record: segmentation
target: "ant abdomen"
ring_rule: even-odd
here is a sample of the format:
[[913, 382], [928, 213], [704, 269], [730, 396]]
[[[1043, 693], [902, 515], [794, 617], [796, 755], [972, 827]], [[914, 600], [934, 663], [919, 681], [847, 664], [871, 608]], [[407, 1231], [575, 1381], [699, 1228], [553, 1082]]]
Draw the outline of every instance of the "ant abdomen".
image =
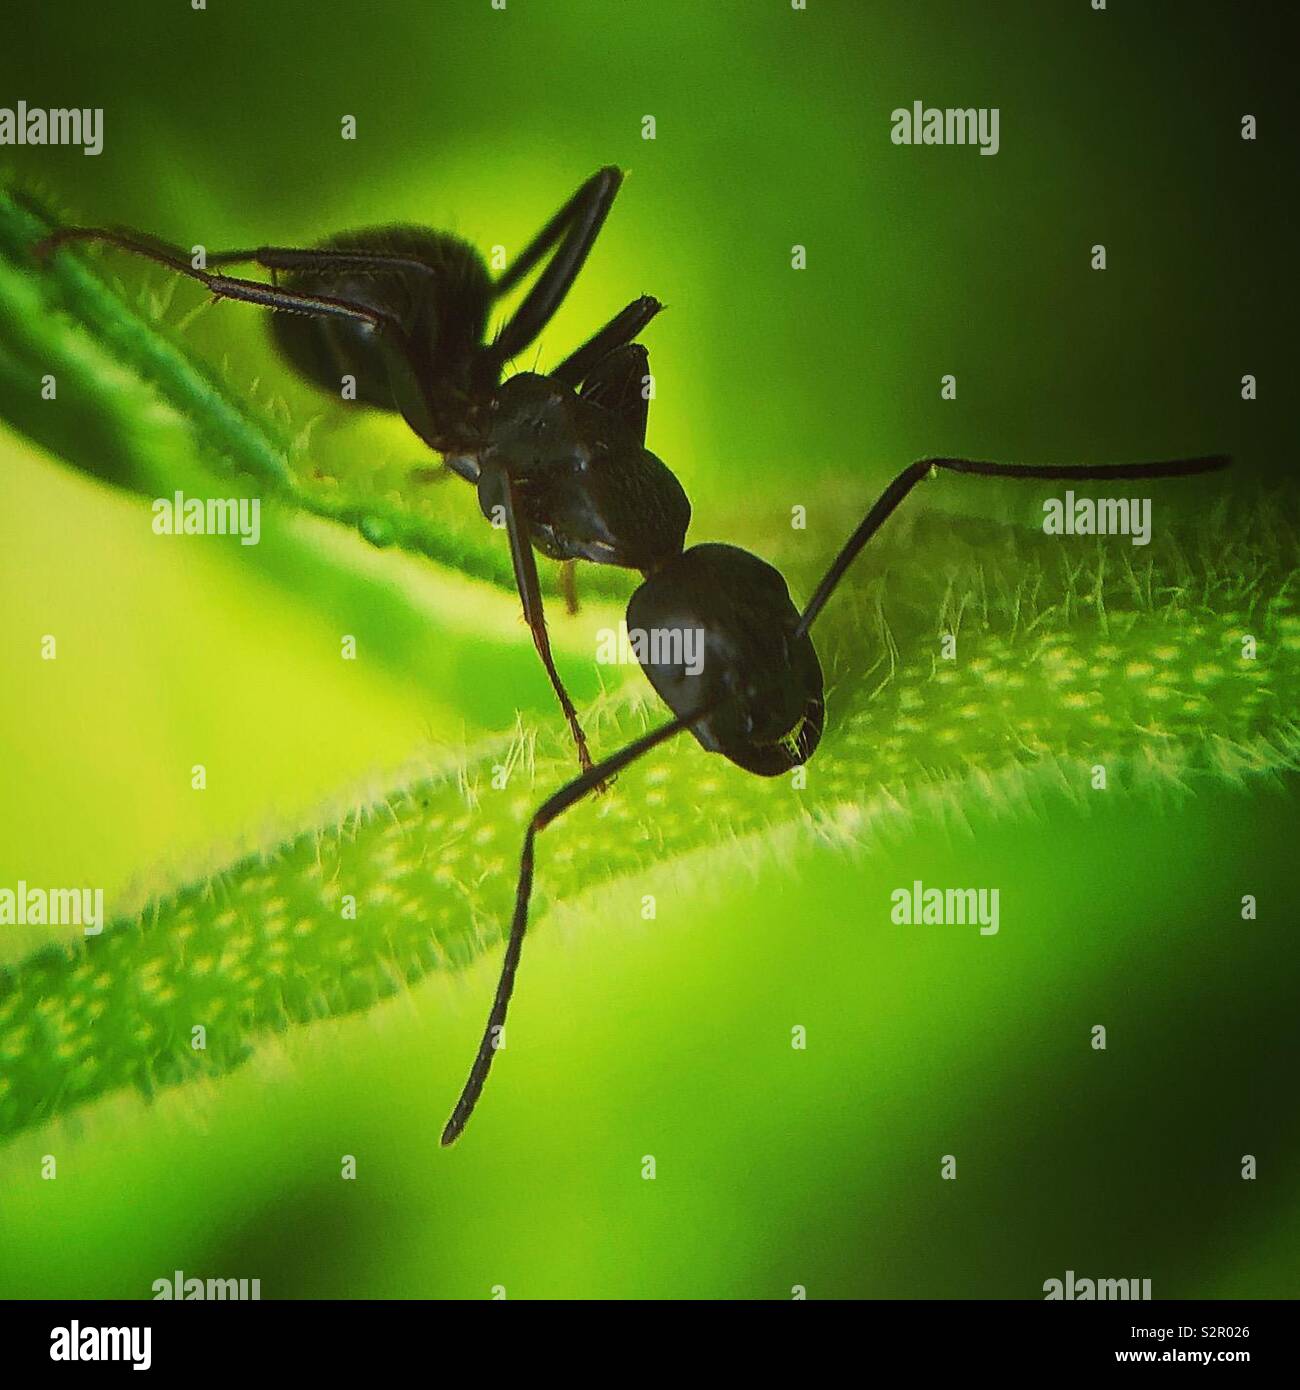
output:
[[[493, 295], [493, 282], [483, 259], [475, 248], [454, 235], [414, 226], [396, 225], [341, 233], [320, 242], [313, 250], [363, 252], [411, 261], [409, 266], [359, 265], [345, 261], [281, 271], [278, 283], [290, 291], [334, 298], [380, 312], [403, 325], [411, 354], [421, 364], [427, 380], [469, 388], [468, 374], [484, 334]], [[406, 413], [406, 384], [391, 380], [396, 356], [378, 341], [375, 326], [355, 318], [309, 317], [292, 313], [276, 313], [271, 321], [277, 348], [299, 374], [336, 399], [353, 399], [375, 408]], [[345, 391], [345, 376], [355, 383], [354, 394]]]

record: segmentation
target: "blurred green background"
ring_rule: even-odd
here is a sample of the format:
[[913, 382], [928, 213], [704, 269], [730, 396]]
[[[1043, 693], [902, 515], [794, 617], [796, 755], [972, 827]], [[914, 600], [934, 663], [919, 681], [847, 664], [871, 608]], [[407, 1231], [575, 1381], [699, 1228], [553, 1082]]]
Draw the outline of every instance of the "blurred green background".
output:
[[[261, 1278], [264, 1296], [645, 1297], [931, 1296], [1032, 1297], [1062, 1272], [1152, 1278], [1157, 1296], [1294, 1296], [1298, 1273], [1294, 901], [1295, 786], [1264, 792], [1214, 788], [1157, 810], [1117, 798], [1087, 816], [1049, 798], [1020, 823], [971, 807], [969, 837], [918, 827], [882, 863], [809, 841], [725, 882], [703, 871], [671, 914], [641, 924], [626, 884], [534, 933], [511, 1027], [530, 1038], [495, 1075], [487, 1108], [453, 1152], [435, 1142], [485, 1012], [498, 954], [365, 1014], [294, 1031], [222, 1082], [106, 1102], [0, 1149], [0, 1294], [142, 1296], [167, 1272]], [[206, 12], [149, 0], [125, 10], [51, 0], [0, 50], [0, 105], [104, 106], [105, 152], [0, 149], [0, 168], [80, 222], [133, 225], [184, 245], [308, 244], [338, 229], [409, 220], [515, 250], [593, 169], [614, 162], [631, 173], [585, 271], [536, 350], [545, 366], [642, 291], [670, 305], [645, 335], [657, 384], [648, 442], [679, 474], [695, 505], [691, 539], [730, 539], [781, 561], [803, 594], [872, 496], [907, 460], [931, 453], [1063, 462], [1233, 452], [1233, 489], [1288, 485], [1295, 415], [1282, 402], [1293, 332], [1281, 291], [1293, 276], [1283, 172], [1294, 168], [1267, 17], [1218, 5], [920, 4], [742, 2], [353, 4], [214, 0]], [[147, 502], [91, 480], [93, 441], [41, 447], [24, 432], [0, 431], [0, 882], [102, 883], [111, 901], [211, 865], [270, 824], [298, 825], [321, 799], [419, 758], [438, 766], [484, 735], [557, 721], [510, 594], [340, 534], [320, 539], [348, 575], [329, 589], [288, 526], [250, 553], [217, 541], [165, 543], [149, 533]], [[226, 304], [190, 316], [184, 336], [238, 391], [268, 397], [322, 456], [424, 460], [401, 424], [321, 402], [284, 375], [257, 310]], [[899, 932], [879, 906], [910, 881], [1004, 885], [1003, 933]], [[913, 101], [1001, 109], [1001, 152], [891, 146], [888, 113]], [[947, 480], [910, 505], [1033, 523], [1043, 493]], [[588, 657], [606, 597], [572, 621], [550, 607], [566, 674], [585, 699], [602, 685]], [[166, 282], [152, 267], [104, 260], [129, 295]], [[469, 490], [446, 483], [448, 526], [479, 524]], [[1157, 517], [1190, 517], [1211, 489], [1158, 500]], [[3, 929], [0, 962], [20, 960], [41, 934]], [[363, 661], [340, 663], [337, 635], [361, 625]], [[165, 311], [179, 325], [204, 298], [185, 284]], [[1255, 925], [1238, 919], [1244, 891], [1268, 905]], [[33, 659], [44, 632], [59, 634], [58, 663]], [[1106, 1054], [1085, 1047], [1096, 1021], [1112, 1032]], [[1260, 1155], [1260, 1180], [1239, 1181], [1241, 1154]], [[1239, 139], [1242, 113], [1259, 115], [1260, 140]], [[1260, 400], [1240, 401], [1242, 373], [1258, 375]], [[358, 1181], [339, 1180], [341, 1154], [358, 1155]], [[196, 761], [209, 765], [209, 791], [188, 787]], [[808, 531], [790, 532], [792, 505], [809, 506]], [[58, 1181], [39, 1180], [44, 1153], [59, 1157]], [[941, 374], [958, 376], [957, 400], [939, 400]]]

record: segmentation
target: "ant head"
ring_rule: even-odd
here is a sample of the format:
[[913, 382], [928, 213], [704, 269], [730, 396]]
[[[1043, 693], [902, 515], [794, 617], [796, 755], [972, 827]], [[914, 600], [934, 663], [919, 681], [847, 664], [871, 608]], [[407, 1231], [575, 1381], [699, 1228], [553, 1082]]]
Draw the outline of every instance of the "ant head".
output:
[[534, 373], [521, 373], [504, 382], [494, 397], [487, 424], [487, 438], [480, 454], [479, 503], [489, 520], [501, 496], [504, 474], [516, 485], [535, 546], [555, 559], [581, 559], [642, 570], [653, 570], [682, 550], [691, 508], [680, 483], [658, 457], [649, 452], [623, 415], [576, 393], [561, 381]]
[[777, 776], [807, 761], [819, 743], [824, 720], [823, 675], [810, 637], [796, 634], [799, 617], [780, 572], [750, 553], [727, 544], [704, 544], [686, 550], [648, 578], [634, 593], [627, 609], [629, 641], [655, 691], [680, 718], [710, 707], [713, 711], [691, 728], [705, 749], [719, 752], [746, 770], [764, 776]]

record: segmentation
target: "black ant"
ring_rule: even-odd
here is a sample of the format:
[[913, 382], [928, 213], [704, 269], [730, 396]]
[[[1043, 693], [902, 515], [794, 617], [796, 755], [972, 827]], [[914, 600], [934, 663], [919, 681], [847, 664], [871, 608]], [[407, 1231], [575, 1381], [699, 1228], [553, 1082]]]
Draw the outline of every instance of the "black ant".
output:
[[627, 606], [627, 627], [645, 632], [702, 632], [703, 658], [692, 673], [675, 652], [649, 647], [650, 659], [640, 661], [647, 678], [675, 716], [573, 780], [543, 802], [530, 820], [524, 838], [513, 919], [492, 1009], [468, 1079], [440, 1139], [444, 1146], [457, 1140], [479, 1099], [501, 1037], [521, 955], [534, 870], [534, 837], [567, 809], [637, 759], [681, 731], [688, 729], [706, 750], [719, 753], [748, 772], [775, 777], [809, 760], [820, 742], [825, 714], [822, 671], [808, 632], [857, 555], [908, 494], [932, 470], [1027, 479], [1114, 480], [1179, 477], [1215, 471], [1229, 464], [1224, 456], [1106, 466], [1011, 465], [951, 458], [932, 458], [911, 464], [889, 484], [842, 548], [801, 614], [794, 605], [780, 571], [743, 549], [724, 544], [698, 544], [668, 560], [637, 588]]
[[[358, 401], [397, 412], [456, 475], [476, 486], [482, 514], [507, 530], [516, 583], [531, 634], [569, 725], [584, 772], [593, 767], [584, 733], [551, 656], [533, 547], [566, 565], [566, 585], [578, 558], [652, 573], [682, 550], [691, 512], [686, 493], [664, 462], [645, 448], [647, 353], [634, 339], [663, 306], [649, 295], [635, 300], [548, 374], [521, 373], [501, 382], [505, 364], [532, 343], [556, 312], [578, 274], [607, 216], [623, 176], [608, 166], [586, 181], [495, 281], [477, 250], [456, 236], [419, 227], [393, 226], [342, 233], [311, 249], [264, 247], [207, 254], [205, 267], [254, 262], [286, 278], [270, 285], [196, 269], [181, 251], [139, 233], [80, 227], [58, 229], [35, 248], [40, 257], [71, 241], [97, 241], [147, 257], [204, 284], [213, 295], [282, 311], [271, 321], [278, 349], [300, 376], [337, 397], [344, 374], [354, 377]], [[550, 251], [552, 255], [519, 306], [491, 342], [484, 341], [492, 303], [516, 288]]]

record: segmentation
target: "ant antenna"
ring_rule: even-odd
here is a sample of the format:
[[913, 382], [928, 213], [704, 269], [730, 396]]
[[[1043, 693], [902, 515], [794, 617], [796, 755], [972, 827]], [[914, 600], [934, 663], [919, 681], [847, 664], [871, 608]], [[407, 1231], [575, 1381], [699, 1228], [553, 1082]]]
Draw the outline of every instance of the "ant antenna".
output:
[[794, 635], [794, 641], [805, 635], [820, 613], [857, 555], [918, 483], [936, 469], [976, 475], [1038, 479], [1116, 480], [1179, 477], [1218, 471], [1228, 466], [1231, 460], [1222, 454], [1188, 459], [1129, 463], [1114, 465], [1034, 465], [1008, 464], [952, 458], [929, 458], [912, 463], [887, 486], [840, 551], [803, 612]]
[[533, 879], [535, 836], [567, 809], [644, 754], [712, 712], [709, 706], [688, 716], [679, 717], [633, 741], [617, 753], [579, 775], [542, 803], [529, 822], [523, 846], [513, 919], [495, 997], [479, 1048], [462, 1092], [441, 1135], [442, 1146], [450, 1146], [461, 1134], [479, 1099], [501, 1041], [527, 926], [527, 914]]
[[[450, 1146], [460, 1136], [479, 1099], [500, 1045], [527, 928], [528, 909], [534, 874], [535, 836], [582, 798], [649, 751], [713, 713], [719, 701], [715, 700], [686, 716], [680, 716], [637, 739], [607, 759], [581, 773], [540, 805], [527, 826], [521, 857], [514, 912], [495, 997], [478, 1051], [459, 1099], [441, 1134], [441, 1145]], [[1179, 477], [1220, 470], [1229, 464], [1227, 456], [1210, 456], [1191, 459], [1098, 466], [1004, 464], [949, 458], [932, 458], [912, 463], [890, 483], [842, 548], [798, 621], [794, 640], [804, 637], [855, 558], [917, 483], [935, 469], [982, 475], [1042, 479], [1125, 479]]]

